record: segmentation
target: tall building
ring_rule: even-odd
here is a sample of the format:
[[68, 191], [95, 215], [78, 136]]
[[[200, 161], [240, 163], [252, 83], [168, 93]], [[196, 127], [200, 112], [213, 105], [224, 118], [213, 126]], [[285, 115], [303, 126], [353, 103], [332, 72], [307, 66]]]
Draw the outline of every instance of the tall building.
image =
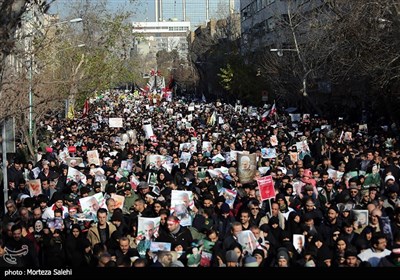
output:
[[[306, 1], [304, 5], [302, 1], [290, 0], [240, 0], [241, 32], [241, 49], [243, 53], [247, 53], [262, 49], [268, 46], [272, 48], [293, 48], [292, 40], [292, 36], [288, 28], [288, 24], [281, 24], [288, 21], [288, 7], [294, 15], [299, 15], [306, 14], [319, 7], [325, 3], [320, 0]], [[301, 36], [307, 34], [305, 30], [299, 30], [298, 40], [306, 40], [308, 36]]]
[[188, 52], [187, 32], [189, 31], [190, 26], [189, 22], [168, 21], [166, 22], [134, 22], [132, 32], [136, 35], [135, 38], [133, 50], [133, 55], [138, 55], [145, 58], [153, 67], [156, 62], [156, 55], [158, 51], [165, 50], [169, 52], [176, 49], [182, 59], [186, 59]]
[[228, 15], [239, 11], [239, 0], [155, 0], [155, 5], [156, 21], [166, 21], [170, 20], [187, 21], [191, 22], [191, 30], [195, 30], [198, 26], [203, 25], [211, 19], [217, 19], [226, 18]]

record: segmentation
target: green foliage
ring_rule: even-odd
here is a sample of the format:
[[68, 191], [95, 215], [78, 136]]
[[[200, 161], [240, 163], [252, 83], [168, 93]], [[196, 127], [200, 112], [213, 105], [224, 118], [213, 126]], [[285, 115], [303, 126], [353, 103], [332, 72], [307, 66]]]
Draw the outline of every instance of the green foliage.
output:
[[218, 77], [220, 77], [220, 84], [225, 90], [230, 91], [232, 90], [232, 86], [234, 81], [234, 72], [230, 64], [228, 63], [226, 67], [227, 68], [220, 68], [220, 73], [218, 73]]

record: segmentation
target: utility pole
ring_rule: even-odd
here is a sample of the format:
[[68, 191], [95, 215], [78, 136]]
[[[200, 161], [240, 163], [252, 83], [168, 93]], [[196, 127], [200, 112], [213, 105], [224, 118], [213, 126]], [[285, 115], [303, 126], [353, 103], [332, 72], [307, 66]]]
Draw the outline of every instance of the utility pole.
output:
[[3, 187], [4, 207], [4, 214], [5, 214], [7, 210], [6, 207], [6, 202], [8, 199], [8, 187], [7, 168], [7, 147], [6, 142], [7, 144], [6, 133], [6, 119], [3, 120], [2, 139], [2, 160], [3, 180]]

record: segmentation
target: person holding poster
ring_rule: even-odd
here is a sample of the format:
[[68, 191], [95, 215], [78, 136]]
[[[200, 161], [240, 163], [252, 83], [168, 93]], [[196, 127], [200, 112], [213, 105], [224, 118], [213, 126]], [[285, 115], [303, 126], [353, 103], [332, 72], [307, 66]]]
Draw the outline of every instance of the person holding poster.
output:
[[239, 154], [238, 157], [239, 166], [238, 171], [239, 171], [238, 175], [240, 180], [240, 183], [244, 184], [245, 183], [249, 183], [253, 181], [256, 170], [256, 161], [255, 154], [247, 155]]
[[180, 221], [178, 217], [174, 216], [169, 216], [167, 220], [167, 231], [161, 231], [159, 237], [155, 240], [158, 242], [166, 242], [171, 243], [171, 250], [178, 251], [185, 251], [191, 246], [193, 239], [192, 235], [189, 229], [185, 227], [180, 225]]

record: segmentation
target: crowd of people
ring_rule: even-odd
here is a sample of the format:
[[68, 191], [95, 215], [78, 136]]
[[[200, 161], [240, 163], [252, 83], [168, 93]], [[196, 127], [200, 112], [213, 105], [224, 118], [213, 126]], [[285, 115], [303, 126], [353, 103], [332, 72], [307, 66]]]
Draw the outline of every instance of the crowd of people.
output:
[[[110, 91], [91, 99], [89, 113], [68, 120], [48, 116], [40, 123], [46, 137], [40, 142], [34, 159], [28, 158], [21, 145], [13, 159], [8, 162], [8, 196], [5, 200], [6, 210], [1, 220], [0, 267], [264, 267], [400, 267], [400, 209], [399, 190], [400, 168], [400, 134], [395, 122], [380, 120], [346, 123], [345, 119], [326, 119], [321, 116], [291, 113], [275, 106], [253, 107], [234, 104], [165, 100], [157, 102], [127, 92]], [[269, 199], [261, 196], [259, 179], [271, 175], [274, 193]]]

